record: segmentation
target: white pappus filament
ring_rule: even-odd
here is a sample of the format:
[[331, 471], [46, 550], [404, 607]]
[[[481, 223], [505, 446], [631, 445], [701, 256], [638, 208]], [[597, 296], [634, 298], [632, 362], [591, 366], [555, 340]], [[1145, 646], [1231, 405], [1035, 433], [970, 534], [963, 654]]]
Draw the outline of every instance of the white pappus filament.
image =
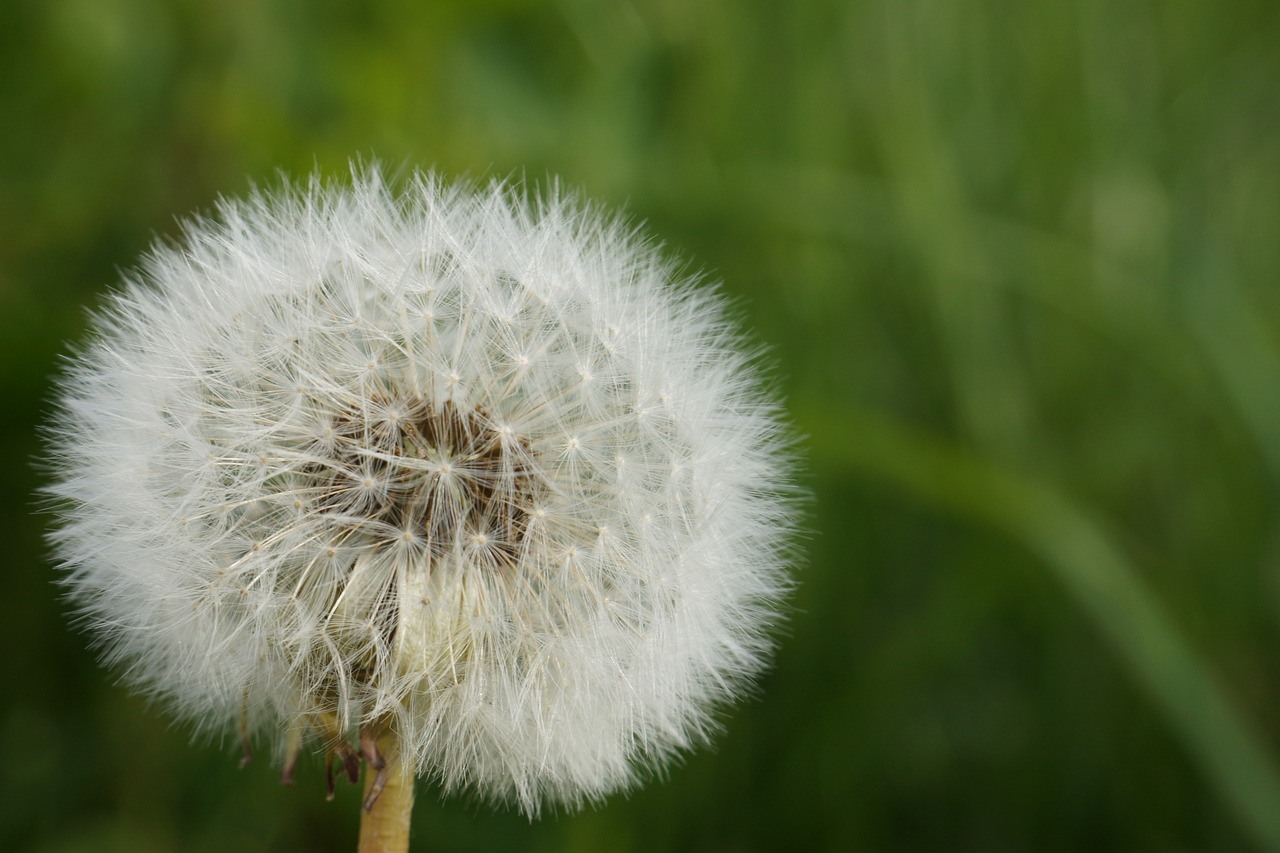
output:
[[53, 538], [71, 596], [109, 663], [203, 729], [278, 734], [290, 773], [299, 744], [312, 741], [352, 764], [352, 738], [376, 725], [391, 728], [420, 775], [537, 813], [541, 807], [597, 800], [710, 734], [714, 712], [748, 685], [767, 657], [794, 523], [790, 442], [754, 362], [713, 290], [686, 280], [632, 229], [555, 190], [539, 201], [498, 182], [481, 191], [417, 173], [394, 192], [376, 168], [363, 168], [346, 184], [310, 182], [220, 203], [214, 216], [190, 222], [180, 245], [156, 247], [95, 319], [93, 337], [67, 369], [47, 434], [60, 520]]

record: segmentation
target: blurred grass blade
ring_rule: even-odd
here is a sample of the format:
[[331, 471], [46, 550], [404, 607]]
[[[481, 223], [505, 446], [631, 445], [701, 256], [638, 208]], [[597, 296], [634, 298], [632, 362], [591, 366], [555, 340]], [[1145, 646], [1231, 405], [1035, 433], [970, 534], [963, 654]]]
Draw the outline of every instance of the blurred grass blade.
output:
[[1203, 279], [1186, 288], [1183, 297], [1183, 308], [1188, 324], [1206, 352], [1220, 379], [1221, 387], [1235, 404], [1237, 410], [1258, 444], [1274, 476], [1280, 480], [1280, 347], [1276, 343], [1273, 329], [1268, 326], [1269, 314], [1267, 307], [1245, 293], [1232, 270], [1211, 267]]
[[886, 481], [925, 501], [1002, 531], [1038, 555], [1093, 617], [1116, 652], [1152, 699], [1243, 827], [1263, 849], [1280, 850], [1280, 777], [1261, 742], [1211, 675], [1206, 664], [1188, 644], [1143, 581], [1095, 521], [1052, 490], [889, 418], [863, 411], [844, 409], [799, 411], [799, 420], [810, 431], [815, 457]]

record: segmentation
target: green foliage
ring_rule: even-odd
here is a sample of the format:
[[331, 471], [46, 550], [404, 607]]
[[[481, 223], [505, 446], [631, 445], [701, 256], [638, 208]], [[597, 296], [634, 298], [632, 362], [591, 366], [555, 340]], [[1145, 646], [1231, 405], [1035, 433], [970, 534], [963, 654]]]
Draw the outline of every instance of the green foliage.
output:
[[624, 206], [725, 286], [766, 343], [807, 444], [812, 536], [779, 659], [758, 700], [734, 710], [718, 743], [624, 801], [538, 823], [420, 790], [414, 837], [427, 850], [1032, 849], [1253, 849], [1276, 845], [1280, 603], [1280, 117], [1280, 5], [1273, 3], [760, 2], [307, 2], [17, 0], [0, 8], [0, 387], [6, 475], [0, 641], [10, 660], [0, 725], [11, 755], [0, 770], [0, 837], [14, 850], [353, 850], [357, 791], [325, 804], [319, 762], [301, 768], [295, 788], [279, 788], [267, 756], [237, 771], [234, 744], [198, 746], [102, 673], [65, 617], [32, 510], [34, 435], [59, 350], [81, 333], [83, 314], [156, 235], [175, 234], [175, 216], [316, 164], [339, 175], [352, 154], [475, 176], [560, 177], [593, 198]]

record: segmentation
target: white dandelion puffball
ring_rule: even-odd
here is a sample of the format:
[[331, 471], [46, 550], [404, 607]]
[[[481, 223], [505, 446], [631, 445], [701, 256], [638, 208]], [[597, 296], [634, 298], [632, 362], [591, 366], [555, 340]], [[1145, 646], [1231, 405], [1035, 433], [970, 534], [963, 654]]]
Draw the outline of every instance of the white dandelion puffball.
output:
[[678, 276], [671, 263], [627, 226], [553, 190], [540, 200], [496, 182], [486, 189], [449, 186], [431, 174], [415, 174], [394, 192], [374, 167], [342, 184], [311, 181], [218, 204], [215, 215], [189, 223], [180, 244], [157, 246], [93, 322], [93, 336], [66, 372], [48, 436], [60, 520], [53, 539], [71, 597], [110, 665], [202, 730], [274, 737], [290, 775], [300, 744], [311, 743], [350, 764], [368, 731], [392, 731], [416, 774], [536, 813], [545, 805], [575, 807], [619, 789], [710, 734], [718, 709], [748, 686], [770, 649], [793, 522], [790, 442], [749, 353], [715, 293]]

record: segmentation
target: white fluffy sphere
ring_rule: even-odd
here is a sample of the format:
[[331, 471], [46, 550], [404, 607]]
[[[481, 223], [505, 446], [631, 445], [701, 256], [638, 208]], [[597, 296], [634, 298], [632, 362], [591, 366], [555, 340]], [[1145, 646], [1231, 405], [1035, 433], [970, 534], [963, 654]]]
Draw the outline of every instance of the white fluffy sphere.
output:
[[676, 276], [669, 261], [623, 226], [560, 194], [536, 202], [498, 183], [481, 192], [416, 174], [397, 195], [372, 168], [340, 187], [319, 181], [219, 204], [215, 217], [188, 225], [182, 245], [156, 247], [94, 322], [94, 336], [66, 373], [48, 435], [62, 519], [54, 538], [69, 590], [108, 661], [203, 729], [277, 732], [287, 754], [308, 737], [350, 759], [349, 738], [376, 725], [391, 729], [419, 774], [536, 812], [545, 803], [575, 806], [633, 782], [637, 772], [706, 737], [716, 708], [747, 684], [767, 655], [792, 523], [788, 439], [716, 295]]

